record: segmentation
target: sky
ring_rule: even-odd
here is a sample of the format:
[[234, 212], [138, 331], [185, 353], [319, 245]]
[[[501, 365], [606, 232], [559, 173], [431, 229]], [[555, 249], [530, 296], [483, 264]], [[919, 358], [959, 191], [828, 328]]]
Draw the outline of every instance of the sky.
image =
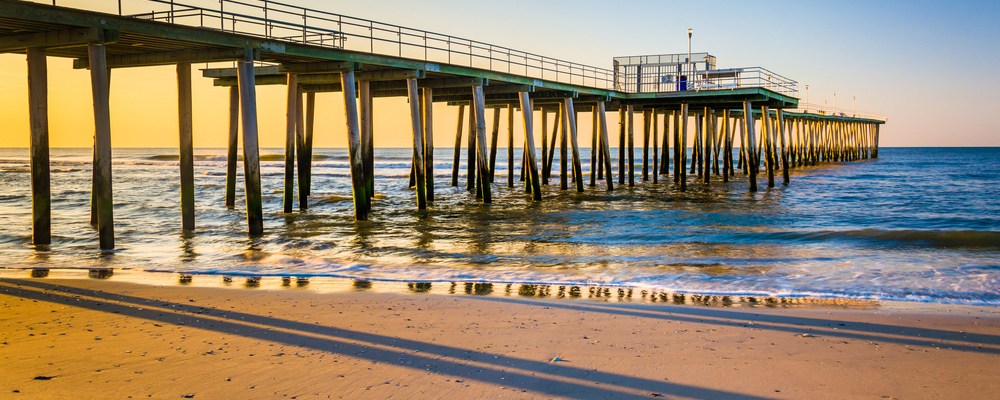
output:
[[[888, 122], [881, 129], [881, 146], [1000, 146], [1000, 119], [996, 118], [1000, 88], [1000, 23], [1000, 1], [725, 1], [713, 3], [662, 1], [607, 2], [582, 0], [511, 1], [497, 2], [445, 0], [404, 1], [398, 0], [335, 1], [285, 0], [306, 7], [463, 37], [608, 69], [614, 56], [686, 52], [688, 28], [694, 28], [693, 52], [706, 51], [718, 57], [718, 67], [761, 66], [799, 82], [799, 97], [805, 100], [804, 85], [809, 84], [809, 102], [887, 116]], [[111, 104], [113, 147], [178, 147], [175, 69], [168, 66], [113, 70]], [[52, 147], [92, 147], [93, 123], [88, 71], [71, 69], [71, 60], [49, 58], [50, 143]], [[25, 55], [8, 54], [0, 56], [0, 147], [27, 147], [29, 140]], [[209, 78], [194, 78], [194, 146], [220, 148], [226, 146], [228, 89], [213, 87]], [[403, 98], [375, 100], [375, 146], [404, 148], [412, 144], [407, 104]], [[285, 87], [281, 86], [258, 87], [258, 112], [261, 147], [276, 148], [284, 146]], [[318, 94], [315, 147], [346, 147], [343, 98], [339, 93]], [[435, 104], [435, 142], [442, 148], [453, 141], [458, 108]], [[581, 113], [580, 146], [590, 146], [590, 117]], [[609, 115], [610, 130], [614, 133], [617, 116]], [[516, 138], [521, 137], [520, 118], [515, 119]]]

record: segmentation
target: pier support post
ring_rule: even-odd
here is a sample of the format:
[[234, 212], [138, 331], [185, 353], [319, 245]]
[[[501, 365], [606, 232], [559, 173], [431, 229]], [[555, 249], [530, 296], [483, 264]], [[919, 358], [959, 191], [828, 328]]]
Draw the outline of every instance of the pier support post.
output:
[[193, 161], [193, 117], [191, 64], [182, 62], [176, 65], [178, 89], [179, 147], [180, 183], [182, 218], [182, 229], [186, 231], [193, 231], [195, 227], [195, 199]]
[[467, 148], [466, 152], [467, 164], [467, 181], [466, 189], [476, 194], [478, 199], [480, 194], [477, 185], [478, 181], [477, 179], [478, 167], [476, 161], [477, 153], [476, 146], [478, 135], [477, 128], [479, 120], [482, 116], [478, 111], [474, 100], [470, 105], [469, 120], [469, 134], [467, 140]]
[[662, 147], [661, 152], [662, 156], [660, 162], [660, 169], [659, 173], [665, 176], [669, 175], [671, 157], [670, 156], [670, 122], [673, 118], [675, 111], [670, 111], [665, 113], [663, 122]]
[[454, 158], [452, 168], [452, 179], [451, 186], [456, 187], [458, 186], [458, 181], [461, 158], [460, 160], [461, 153], [462, 133], [464, 125], [464, 121], [463, 121], [465, 106], [459, 104], [455, 143]]
[[634, 161], [634, 109], [632, 105], [627, 106], [628, 130], [628, 134], [627, 138], [628, 142], [627, 154], [628, 172], [629, 186], [634, 187], [635, 180]]
[[507, 125], [508, 139], [508, 150], [507, 154], [508, 168], [508, 187], [513, 189], [514, 185], [514, 127], [513, 129], [514, 121], [514, 109], [513, 105], [508, 105], [507, 109], [508, 111]]
[[239, 89], [237, 85], [230, 88], [229, 111], [229, 130], [227, 154], [227, 163], [226, 186], [225, 205], [229, 208], [235, 208], [235, 192], [236, 186], [237, 164], [238, 139], [239, 125]]
[[350, 167], [352, 179], [353, 196], [355, 208], [355, 216], [357, 220], [367, 220], [370, 209], [368, 200], [367, 185], [363, 163], [363, 153], [361, 142], [354, 70], [340, 71], [342, 89], [345, 105], [345, 113], [349, 147]]
[[765, 161], [769, 188], [774, 187], [774, 167], [773, 134], [774, 136], [772, 121], [770, 115], [770, 109], [766, 106], [762, 106], [761, 110], [762, 137]]
[[757, 169], [754, 165], [759, 165], [755, 149], [757, 148], [756, 140], [755, 125], [752, 104], [750, 101], [743, 101], [743, 123], [744, 127], [743, 132], [745, 136], [746, 140], [745, 146], [747, 149], [745, 153], [745, 171], [749, 173], [749, 192], [755, 192], [758, 190], [757, 179]]
[[295, 108], [296, 112], [295, 147], [295, 155], [297, 166], [298, 181], [299, 209], [304, 210], [308, 209], [308, 183], [309, 177], [307, 174], [310, 162], [309, 163], [308, 149], [306, 145], [305, 120], [305, 108], [303, 100], [303, 92], [300, 85], [296, 90], [296, 94], [295, 98], [296, 104]]
[[545, 170], [545, 176], [542, 183], [548, 185], [551, 178], [551, 174], [554, 167], [554, 157], [556, 150], [558, 137], [561, 128], [560, 123], [561, 125], [561, 106], [557, 106], [556, 108], [554, 121], [552, 126], [548, 157]]
[[434, 203], [434, 153], [433, 148], [434, 144], [433, 129], [433, 88], [426, 87], [421, 89], [422, 113], [424, 140], [424, 165], [425, 187], [426, 199], [428, 203]]
[[[300, 201], [300, 206], [304, 209], [308, 207], [308, 197], [311, 196], [311, 176], [313, 148], [313, 139], [315, 127], [315, 106], [316, 96], [315, 92], [305, 93], [304, 138], [301, 139], [303, 144], [303, 151], [300, 151], [299, 163]], [[302, 111], [302, 107], [299, 107], [301, 116]]]
[[645, 182], [649, 180], [649, 162], [650, 158], [649, 151], [649, 144], [651, 133], [651, 110], [643, 110], [642, 114], [643, 116], [643, 134], [642, 157], [642, 181]]
[[115, 246], [112, 189], [112, 165], [111, 136], [108, 73], [106, 58], [106, 47], [102, 44], [89, 44], [88, 53], [91, 72], [92, 93], [93, 97], [95, 130], [95, 162], [94, 166], [96, 181], [99, 241], [101, 250], [113, 250]]
[[479, 172], [479, 183], [482, 194], [483, 201], [486, 205], [492, 203], [491, 188], [489, 177], [491, 174], [488, 157], [486, 135], [485, 98], [482, 86], [478, 85], [473, 87], [473, 96], [476, 119], [476, 125], [477, 161]]
[[688, 104], [682, 102], [681, 106], [680, 117], [680, 128], [678, 132], [680, 133], [680, 144], [679, 149], [680, 157], [678, 161], [679, 168], [679, 172], [675, 177], [679, 177], [680, 189], [682, 191], [686, 190], [687, 172], [686, 168], [687, 158], [687, 137], [689, 114]]
[[297, 99], [299, 94], [297, 79], [297, 75], [293, 73], [288, 73], [286, 86], [287, 92], [286, 119], [285, 151], [284, 176], [283, 205], [283, 211], [287, 214], [293, 211], [294, 191], [295, 146], [298, 117], [297, 107], [299, 103]]
[[592, 136], [590, 156], [590, 175], [589, 186], [592, 187], [596, 186], [597, 176], [598, 156], [599, 152], [598, 147], [598, 137], [599, 135], [597, 107], [596, 106], [591, 106], [592, 121]]
[[255, 78], [253, 50], [247, 49], [245, 59], [238, 61], [238, 80], [241, 110], [241, 119], [243, 135], [244, 169], [244, 175], [248, 230], [250, 236], [259, 236], [263, 234], [262, 194], [261, 189], [258, 136], [258, 127], [256, 103]]
[[411, 121], [413, 143], [412, 162], [414, 174], [415, 187], [418, 209], [422, 210], [427, 208], [427, 202], [425, 190], [426, 186], [424, 162], [424, 151], [425, 149], [423, 139], [424, 135], [421, 115], [421, 111], [419, 91], [416, 78], [409, 78], [407, 81], [407, 87]]
[[704, 140], [703, 155], [704, 160], [703, 175], [703, 182], [705, 185], [709, 185], [711, 176], [714, 130], [714, 121], [713, 110], [706, 107], [704, 110], [703, 135]]
[[605, 103], [601, 100], [598, 104], [597, 108], [600, 130], [600, 148], [602, 165], [599, 166], [599, 168], [603, 167], [606, 181], [607, 191], [614, 191], [612, 169], [612, 165], [610, 155], [608, 132]]
[[785, 123], [782, 109], [776, 109], [776, 124], [777, 133], [780, 139], [782, 163], [783, 185], [787, 187], [790, 183], [789, 168], [789, 147], [785, 139]]
[[500, 119], [500, 107], [493, 107], [493, 122], [489, 152], [489, 174], [488, 178], [485, 182], [493, 183], [495, 176], [495, 170], [497, 151], [497, 145], [499, 133]]
[[365, 193], [367, 197], [366, 202], [367, 209], [370, 210], [375, 193], [374, 180], [374, 146], [373, 142], [374, 138], [373, 97], [370, 88], [370, 81], [366, 80], [358, 81], [359, 95], [359, 103], [362, 154], [364, 174], [366, 185]]
[[730, 174], [732, 173], [732, 137], [733, 139], [732, 130], [732, 124], [731, 122], [730, 109], [723, 110], [723, 127], [722, 125], [723, 135], [722, 139], [723, 141], [723, 167], [722, 174], [724, 183], [729, 181]]
[[527, 184], [530, 188], [532, 195], [534, 201], [541, 201], [542, 197], [541, 190], [540, 179], [536, 157], [535, 146], [535, 141], [533, 131], [533, 106], [528, 92], [519, 92], [519, 101], [522, 113], [523, 123], [525, 134], [525, 162], [528, 168], [527, 179]]
[[[543, 105], [541, 110], [542, 124], [542, 185], [549, 185], [549, 122], [548, 113]], [[555, 122], [558, 126], [558, 121]], [[555, 149], [551, 150], [555, 152]]]
[[681, 110], [673, 112], [673, 133], [674, 153], [673, 151], [674, 159], [674, 183], [680, 183], [681, 170], [684, 168], [682, 161], [682, 154], [687, 150], [681, 147], [681, 138], [682, 132], [680, 126]]
[[560, 149], [560, 190], [568, 190], [568, 180], [570, 177], [568, 162], [568, 121], [573, 119], [573, 117], [568, 111], [564, 103], [558, 107], [559, 127], [560, 125], [559, 133], [560, 137], [559, 141]]
[[659, 150], [657, 145], [658, 143], [659, 130], [658, 123], [658, 115], [655, 110], [653, 110], [651, 123], [652, 127], [652, 144], [651, 148], [652, 152], [652, 157], [651, 174], [653, 183], [658, 183], [659, 168]]
[[626, 138], [627, 120], [626, 111], [627, 106], [623, 105], [619, 105], [619, 135], [618, 158], [618, 185], [625, 185], [626, 169]]
[[45, 48], [27, 48], [29, 98], [30, 142], [31, 184], [32, 200], [32, 243], [36, 245], [51, 244], [51, 184], [50, 177], [47, 78], [47, 62]]
[[576, 114], [572, 98], [565, 98], [564, 101], [565, 116], [563, 118], [563, 124], [567, 126], [570, 134], [573, 168], [573, 174], [576, 185], [577, 192], [584, 192], [582, 169], [579, 150]]

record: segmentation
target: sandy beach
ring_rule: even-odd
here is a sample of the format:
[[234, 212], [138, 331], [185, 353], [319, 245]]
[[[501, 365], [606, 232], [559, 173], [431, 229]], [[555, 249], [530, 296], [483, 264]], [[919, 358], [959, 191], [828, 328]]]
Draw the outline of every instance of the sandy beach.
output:
[[2, 279], [0, 288], [0, 398], [240, 398], [592, 398], [901, 398], [992, 398], [1000, 387], [995, 369], [1000, 363], [1000, 316], [995, 308], [921, 305], [920, 311], [903, 307], [719, 307], [536, 298], [514, 295], [479, 296], [352, 291], [328, 292], [306, 287], [222, 288], [150, 284], [94, 279]]

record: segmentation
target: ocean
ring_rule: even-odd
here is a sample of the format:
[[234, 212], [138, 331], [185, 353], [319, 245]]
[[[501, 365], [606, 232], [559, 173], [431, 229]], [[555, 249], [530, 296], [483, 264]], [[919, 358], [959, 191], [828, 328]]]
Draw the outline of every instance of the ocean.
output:
[[[1000, 148], [882, 148], [879, 159], [793, 169], [790, 186], [768, 189], [763, 176], [759, 193], [749, 193], [743, 172], [726, 185], [718, 177], [707, 187], [689, 175], [688, 191], [678, 192], [671, 177], [660, 177], [660, 183], [643, 182], [637, 165], [636, 187], [606, 192], [602, 184], [583, 193], [560, 191], [556, 170], [541, 202], [532, 202], [515, 175], [516, 188], [507, 188], [506, 148], [499, 150], [493, 204], [484, 206], [465, 190], [465, 168], [461, 170], [459, 187], [450, 187], [452, 149], [435, 149], [436, 199], [428, 211], [417, 211], [413, 191], [407, 188], [411, 149], [376, 149], [376, 197], [370, 222], [354, 222], [346, 149], [315, 149], [310, 210], [282, 214], [283, 160], [282, 149], [261, 149], [266, 235], [248, 239], [240, 170], [235, 210], [224, 207], [225, 150], [195, 149], [196, 232], [181, 232], [177, 149], [114, 149], [113, 173], [117, 250], [103, 255], [98, 249], [97, 231], [89, 225], [91, 149], [52, 149], [53, 245], [36, 248], [31, 242], [31, 192], [27, 149], [0, 149], [0, 268], [107, 268], [226, 275], [333, 277], [375, 281], [424, 282], [476, 282], [611, 286], [714, 295], [842, 298], [987, 305], [1000, 304]], [[584, 175], [589, 177], [589, 151], [583, 150]]]

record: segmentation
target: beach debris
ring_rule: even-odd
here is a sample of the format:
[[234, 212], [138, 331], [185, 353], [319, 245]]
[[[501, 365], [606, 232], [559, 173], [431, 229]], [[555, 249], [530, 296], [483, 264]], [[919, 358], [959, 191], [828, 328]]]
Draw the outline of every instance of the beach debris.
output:
[[193, 393], [189, 393], [181, 396], [181, 398], [194, 398], [195, 396], [195, 394]]
[[565, 359], [558, 356], [551, 359], [550, 362], [554, 363], [561, 362], [567, 362], [569, 361]]
[[660, 393], [653, 392], [648, 396], [653, 397], [665, 397], [664, 395]]
[[58, 376], [39, 375], [32, 378], [35, 380], [46, 381], [51, 380], [57, 377]]
[[807, 333], [804, 333], [797, 335], [798, 337], [807, 338], [815, 338], [816, 336], [812, 334]]

